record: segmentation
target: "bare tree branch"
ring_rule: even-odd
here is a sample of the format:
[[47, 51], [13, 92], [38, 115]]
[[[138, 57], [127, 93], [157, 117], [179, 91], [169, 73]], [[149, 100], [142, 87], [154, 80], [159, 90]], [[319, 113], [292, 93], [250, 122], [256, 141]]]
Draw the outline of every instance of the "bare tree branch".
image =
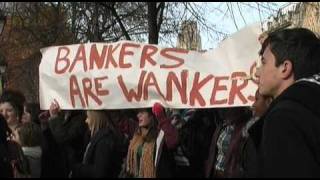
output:
[[[237, 30], [239, 30], [239, 29], [236, 22], [232, 7], [232, 5], [231, 3], [227, 2], [227, 7], [229, 12], [231, 16], [231, 20], [232, 19]], [[229, 3], [231, 6], [231, 7], [229, 7]]]
[[246, 25], [246, 23], [245, 19], [242, 13], [242, 10], [240, 9], [239, 2], [237, 2], [237, 6], [239, 11], [240, 16], [241, 14], [242, 19]]
[[131, 39], [126, 29], [123, 24], [121, 19], [118, 14], [114, 6], [114, 4], [113, 4], [109, 6], [108, 5], [104, 3], [99, 3], [102, 5], [107, 8], [111, 11], [113, 15], [116, 19], [119, 24], [121, 29], [127, 40], [131, 40]]

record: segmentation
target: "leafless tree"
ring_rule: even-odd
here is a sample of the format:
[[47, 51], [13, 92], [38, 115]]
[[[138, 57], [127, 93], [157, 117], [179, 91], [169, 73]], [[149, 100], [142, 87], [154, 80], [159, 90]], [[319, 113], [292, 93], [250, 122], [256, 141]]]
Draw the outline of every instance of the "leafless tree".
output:
[[[44, 47], [63, 44], [93, 42], [113, 42], [121, 40], [131, 40], [139, 42], [147, 42], [151, 44], [156, 44], [160, 43], [173, 47], [177, 44], [175, 41], [181, 25], [183, 21], [188, 20], [196, 21], [201, 32], [206, 33], [208, 37], [217, 42], [220, 41], [229, 35], [228, 31], [220, 26], [221, 22], [215, 22], [210, 21], [209, 12], [213, 16], [222, 16], [221, 21], [228, 19], [233, 20], [235, 26], [239, 29], [239, 25], [236, 19], [237, 16], [241, 17], [243, 22], [247, 22], [242, 12], [249, 9], [262, 15], [275, 13], [279, 7], [274, 3], [264, 2], [249, 3], [251, 2], [161, 2], [23, 2], [0, 2], [0, 10], [4, 12], [11, 17], [11, 21], [6, 29], [9, 29], [1, 40], [0, 44], [2, 53], [6, 56], [10, 66], [9, 68], [8, 77], [10, 83], [20, 87], [20, 83], [15, 81], [21, 76], [30, 76], [29, 79], [37, 79], [34, 81], [30, 81], [30, 87], [37, 87], [38, 79], [37, 71], [23, 68], [21, 61], [35, 61], [34, 68], [37, 70], [40, 61], [39, 50]], [[213, 3], [217, 6], [209, 6]], [[31, 73], [25, 72], [30, 70]]]

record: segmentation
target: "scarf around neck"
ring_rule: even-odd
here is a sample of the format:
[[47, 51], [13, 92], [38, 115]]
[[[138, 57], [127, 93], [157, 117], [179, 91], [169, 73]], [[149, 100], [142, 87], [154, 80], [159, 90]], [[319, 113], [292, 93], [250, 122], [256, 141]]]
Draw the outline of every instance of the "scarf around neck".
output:
[[[155, 144], [156, 140], [151, 140], [153, 141], [149, 142], [144, 141], [143, 136], [136, 134], [135, 134], [133, 138], [130, 142], [129, 148], [128, 150], [127, 165], [126, 169], [129, 174], [135, 176], [133, 177], [146, 178], [155, 178], [156, 176], [156, 169], [154, 163], [154, 156]], [[138, 159], [137, 154], [138, 154], [138, 150], [140, 146], [144, 146], [142, 148], [142, 155], [140, 159]], [[140, 165], [139, 167], [137, 166]]]

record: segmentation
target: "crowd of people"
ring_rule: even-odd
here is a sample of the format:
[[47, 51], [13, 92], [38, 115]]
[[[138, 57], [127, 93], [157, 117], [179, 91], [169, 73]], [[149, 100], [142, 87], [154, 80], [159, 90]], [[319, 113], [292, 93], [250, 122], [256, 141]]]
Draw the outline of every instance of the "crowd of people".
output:
[[161, 104], [156, 103], [150, 108], [143, 108], [119, 110], [66, 110], [60, 109], [59, 102], [53, 101], [49, 110], [41, 111], [39, 104], [26, 102], [24, 95], [15, 90], [5, 90], [0, 97], [0, 177], [61, 177], [68, 178], [86, 177], [151, 178], [174, 177], [196, 177], [219, 178], [248, 177], [320, 177], [320, 103], [320, 40], [312, 31], [302, 28], [281, 29], [270, 33], [261, 40], [261, 66], [257, 69], [258, 87], [252, 107], [241, 107], [194, 109], [165, 109]]

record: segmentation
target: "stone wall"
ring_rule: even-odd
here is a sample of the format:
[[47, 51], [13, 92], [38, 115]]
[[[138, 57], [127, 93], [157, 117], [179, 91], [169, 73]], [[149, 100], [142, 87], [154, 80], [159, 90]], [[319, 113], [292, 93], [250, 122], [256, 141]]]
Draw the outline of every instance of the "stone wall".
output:
[[191, 50], [197, 50], [197, 51], [201, 50], [201, 39], [199, 31], [197, 27], [197, 22], [193, 21], [183, 21], [181, 25], [180, 31], [178, 35], [177, 46], [179, 48]]
[[318, 34], [320, 34], [320, 19], [319, 14], [320, 6], [320, 2], [300, 2], [298, 3], [293, 3], [290, 5], [279, 10], [277, 14], [274, 16], [269, 18], [269, 19], [264, 25], [264, 30], [267, 31], [272, 31], [276, 29], [289, 27], [287, 28], [296, 27], [304, 27], [309, 29], [313, 31]]

